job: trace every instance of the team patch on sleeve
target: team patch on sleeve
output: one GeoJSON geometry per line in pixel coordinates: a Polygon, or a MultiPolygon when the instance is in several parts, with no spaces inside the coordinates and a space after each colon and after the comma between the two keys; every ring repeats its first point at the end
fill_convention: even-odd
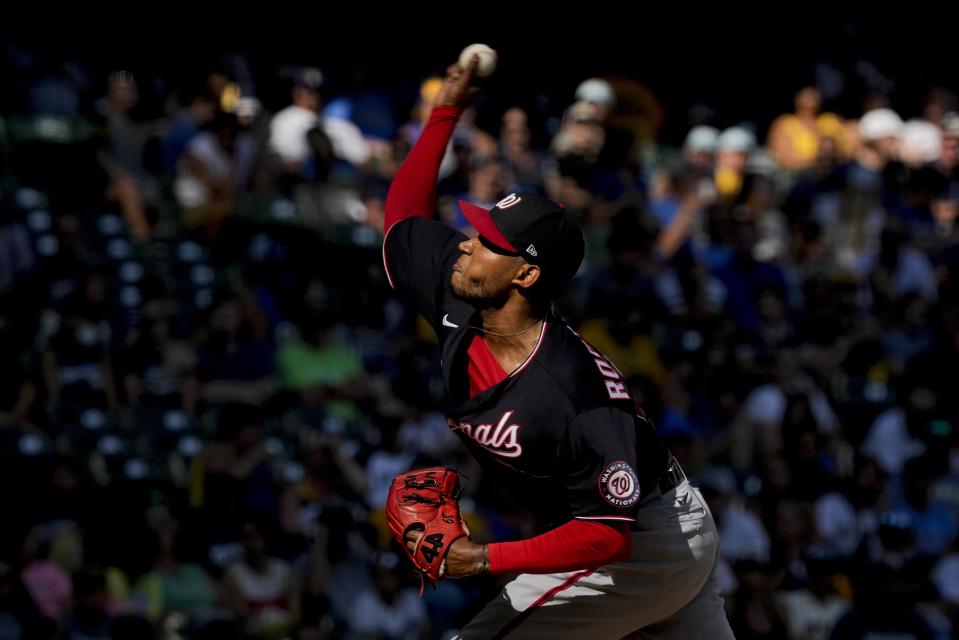
{"type": "Polygon", "coordinates": [[[614,506],[622,508],[633,506],[640,500],[640,488],[638,478],[635,472],[629,464],[623,461],[615,461],[606,466],[600,475],[598,483],[600,492],[606,502],[614,506]]]}

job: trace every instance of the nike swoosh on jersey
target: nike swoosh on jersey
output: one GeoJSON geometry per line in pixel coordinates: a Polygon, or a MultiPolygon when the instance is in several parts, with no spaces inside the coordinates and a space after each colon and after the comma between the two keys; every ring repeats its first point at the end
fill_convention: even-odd
{"type": "Polygon", "coordinates": [[[442,320],[442,324],[445,326],[453,328],[458,328],[459,325],[453,323],[448,320],[448,314],[445,314],[442,320]]]}

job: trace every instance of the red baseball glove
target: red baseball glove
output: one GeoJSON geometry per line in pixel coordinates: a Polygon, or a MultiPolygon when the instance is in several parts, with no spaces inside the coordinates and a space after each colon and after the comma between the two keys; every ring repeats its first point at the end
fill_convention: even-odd
{"type": "Polygon", "coordinates": [[[406,472],[395,477],[390,489],[386,504],[386,517],[391,533],[410,558],[416,568],[433,583],[443,577],[445,558],[451,544],[468,533],[459,511],[459,476],[455,470],[443,467],[433,467],[406,472]],[[423,532],[412,551],[408,549],[406,540],[411,531],[423,532]]]}

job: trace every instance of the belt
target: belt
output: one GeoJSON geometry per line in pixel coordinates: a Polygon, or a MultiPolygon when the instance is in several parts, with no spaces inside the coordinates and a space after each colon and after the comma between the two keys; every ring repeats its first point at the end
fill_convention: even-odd
{"type": "Polygon", "coordinates": [[[652,489],[639,503],[640,507],[661,497],[676,487],[687,478],[676,459],[672,460],[667,469],[656,481],[652,489]]]}

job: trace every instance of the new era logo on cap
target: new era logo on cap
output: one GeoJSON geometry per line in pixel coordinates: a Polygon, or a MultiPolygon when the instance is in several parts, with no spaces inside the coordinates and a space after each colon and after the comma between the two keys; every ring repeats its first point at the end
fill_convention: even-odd
{"type": "Polygon", "coordinates": [[[538,255],[536,250],[533,244],[531,244],[526,248],[526,252],[530,254],[531,256],[535,257],[538,255]]]}

